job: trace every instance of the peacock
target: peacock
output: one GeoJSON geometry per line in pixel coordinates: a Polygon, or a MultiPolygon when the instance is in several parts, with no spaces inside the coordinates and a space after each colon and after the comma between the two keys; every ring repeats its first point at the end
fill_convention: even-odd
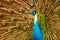
{"type": "Polygon", "coordinates": [[[60,0],[0,0],[0,40],[60,40],[60,0]]]}
{"type": "Polygon", "coordinates": [[[34,40],[60,40],[60,0],[35,0],[34,5],[35,3],[37,17],[35,17],[36,19],[36,21],[34,25],[34,40]]]}
{"type": "Polygon", "coordinates": [[[36,11],[37,15],[37,19],[35,23],[34,30],[35,34],[34,32],[35,35],[34,38],[35,36],[34,40],[60,40],[60,0],[35,0],[36,11]],[[39,35],[39,33],[40,33],[40,34],[39,35]]]}

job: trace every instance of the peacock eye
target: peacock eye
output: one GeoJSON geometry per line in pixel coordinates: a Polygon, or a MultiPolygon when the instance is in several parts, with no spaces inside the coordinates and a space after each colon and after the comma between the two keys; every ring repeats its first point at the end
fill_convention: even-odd
{"type": "Polygon", "coordinates": [[[60,18],[60,12],[59,12],[57,14],[60,18]]]}
{"type": "Polygon", "coordinates": [[[58,0],[58,4],[60,5],[60,0],[58,0]]]}
{"type": "Polygon", "coordinates": [[[20,8],[19,11],[23,13],[25,10],[24,8],[20,8]]]}
{"type": "Polygon", "coordinates": [[[55,23],[56,23],[56,20],[51,20],[55,23]]]}
{"type": "Polygon", "coordinates": [[[11,32],[11,28],[8,28],[8,32],[11,32]]]}
{"type": "Polygon", "coordinates": [[[10,13],[13,13],[14,12],[13,9],[8,9],[9,14],[10,13]]]}
{"type": "Polygon", "coordinates": [[[23,17],[22,15],[23,19],[27,19],[27,16],[25,14],[23,17]]]}
{"type": "Polygon", "coordinates": [[[22,28],[24,32],[25,31],[27,30],[27,26],[25,26],[22,28]]]}
{"type": "Polygon", "coordinates": [[[33,4],[35,1],[35,0],[31,0],[33,4]]]}
{"type": "Polygon", "coordinates": [[[54,32],[58,32],[57,28],[53,29],[56,31],[54,32]]]}
{"type": "Polygon", "coordinates": [[[11,21],[14,22],[16,21],[16,18],[12,17],[11,16],[11,21]]]}
{"type": "Polygon", "coordinates": [[[52,9],[49,13],[49,14],[53,14],[53,13],[52,9]]]}
{"type": "Polygon", "coordinates": [[[7,23],[7,20],[3,20],[2,23],[4,25],[8,24],[7,23]]]}
{"type": "Polygon", "coordinates": [[[32,24],[32,20],[31,21],[30,19],[29,24],[32,24]]]}
{"type": "Polygon", "coordinates": [[[12,2],[14,1],[12,0],[7,0],[7,2],[11,3],[12,2]]]}
{"type": "Polygon", "coordinates": [[[50,1],[50,6],[53,6],[54,4],[53,0],[51,3],[50,1]]]}
{"type": "Polygon", "coordinates": [[[2,38],[3,37],[6,36],[4,34],[0,34],[2,38]]]}
{"type": "Polygon", "coordinates": [[[0,18],[4,17],[2,16],[4,15],[0,13],[0,18]]]}
{"type": "Polygon", "coordinates": [[[16,23],[16,27],[20,27],[21,25],[18,23],[16,23]]]}
{"type": "Polygon", "coordinates": [[[47,24],[49,21],[49,17],[46,21],[47,24]]]}
{"type": "Polygon", "coordinates": [[[51,25],[52,24],[48,23],[48,27],[51,27],[51,25]]]}
{"type": "Polygon", "coordinates": [[[45,8],[45,11],[47,11],[47,8],[45,8]]]}

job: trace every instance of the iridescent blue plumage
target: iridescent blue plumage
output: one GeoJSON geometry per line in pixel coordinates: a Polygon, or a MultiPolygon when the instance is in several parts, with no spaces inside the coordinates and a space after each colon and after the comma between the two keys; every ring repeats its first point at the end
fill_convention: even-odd
{"type": "Polygon", "coordinates": [[[39,25],[38,23],[37,16],[36,14],[35,16],[34,27],[34,40],[43,40],[43,35],[42,30],[39,25]]]}

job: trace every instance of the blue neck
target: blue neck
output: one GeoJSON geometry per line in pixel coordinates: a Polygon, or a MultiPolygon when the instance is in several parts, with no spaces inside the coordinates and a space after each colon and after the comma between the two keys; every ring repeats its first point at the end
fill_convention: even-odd
{"type": "Polygon", "coordinates": [[[42,30],[38,23],[38,20],[35,20],[34,25],[34,40],[43,40],[43,35],[42,30]]]}

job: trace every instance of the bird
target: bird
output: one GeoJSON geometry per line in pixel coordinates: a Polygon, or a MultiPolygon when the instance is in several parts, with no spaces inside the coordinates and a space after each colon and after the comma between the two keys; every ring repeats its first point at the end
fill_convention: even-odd
{"type": "Polygon", "coordinates": [[[36,9],[36,13],[37,13],[37,21],[36,22],[38,23],[34,25],[37,25],[37,26],[34,27],[38,27],[38,25],[37,24],[39,24],[39,26],[41,29],[38,29],[38,32],[41,33],[41,31],[39,32],[39,30],[42,30],[42,34],[41,34],[43,37],[42,37],[43,39],[41,39],[41,36],[38,33],[36,33],[37,31],[35,31],[35,30],[37,30],[37,28],[34,30],[35,31],[36,35],[33,36],[37,36],[35,37],[36,38],[36,40],[60,40],[60,0],[35,0],[35,6],[37,9],[36,9]],[[38,38],[38,37],[40,37],[38,38]],[[40,39],[39,39],[40,38],[40,39]]]}
{"type": "Polygon", "coordinates": [[[0,0],[0,39],[3,40],[60,40],[60,0],[0,0]]]}

